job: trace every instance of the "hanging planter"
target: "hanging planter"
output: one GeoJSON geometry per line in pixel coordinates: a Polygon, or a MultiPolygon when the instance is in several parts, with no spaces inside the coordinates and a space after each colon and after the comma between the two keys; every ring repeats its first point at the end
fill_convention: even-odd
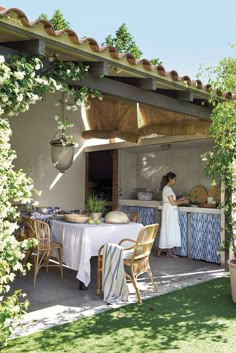
{"type": "Polygon", "coordinates": [[[74,149],[75,145],[72,143],[66,144],[60,139],[55,139],[50,142],[51,148],[51,159],[54,166],[57,169],[62,173],[63,173],[68,169],[70,168],[73,162],[74,153],[74,149]]]}
{"type": "Polygon", "coordinates": [[[68,133],[68,130],[74,126],[74,124],[69,122],[65,116],[65,104],[67,100],[65,98],[65,94],[63,91],[61,100],[59,102],[61,105],[61,114],[54,117],[57,122],[58,130],[53,138],[50,142],[51,148],[51,157],[53,165],[57,169],[62,173],[63,173],[70,168],[73,162],[75,144],[73,140],[73,136],[68,133]]]}

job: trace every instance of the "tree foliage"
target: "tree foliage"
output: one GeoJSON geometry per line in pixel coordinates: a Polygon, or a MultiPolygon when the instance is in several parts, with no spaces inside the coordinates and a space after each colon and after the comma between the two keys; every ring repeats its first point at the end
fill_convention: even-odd
{"type": "MultiPolygon", "coordinates": [[[[127,26],[124,22],[117,30],[114,37],[110,34],[105,38],[105,43],[104,41],[103,45],[111,46],[115,47],[118,53],[131,53],[136,59],[140,59],[141,58],[143,54],[141,50],[136,43],[132,35],[128,30],[127,26]]],[[[150,60],[151,64],[156,65],[161,64],[161,60],[157,58],[153,58],[155,59],[150,60]]]]}
{"type": "Polygon", "coordinates": [[[69,21],[66,20],[60,10],[56,10],[53,15],[51,19],[49,19],[48,15],[43,13],[42,12],[39,16],[40,19],[42,19],[49,21],[53,26],[54,30],[58,30],[69,29],[71,26],[69,22],[69,21]]]}
{"type": "Polygon", "coordinates": [[[216,93],[227,92],[236,93],[236,58],[228,57],[219,62],[219,65],[214,68],[207,68],[209,79],[212,89],[210,102],[214,107],[211,117],[212,123],[210,128],[210,132],[214,139],[214,149],[203,156],[207,163],[206,166],[206,173],[214,179],[220,176],[225,188],[225,202],[223,206],[225,213],[225,221],[226,225],[225,230],[225,234],[226,240],[224,244],[224,248],[229,248],[231,245],[236,258],[235,216],[236,208],[236,201],[235,197],[236,189],[236,100],[234,99],[230,100],[220,99],[216,93]]]}

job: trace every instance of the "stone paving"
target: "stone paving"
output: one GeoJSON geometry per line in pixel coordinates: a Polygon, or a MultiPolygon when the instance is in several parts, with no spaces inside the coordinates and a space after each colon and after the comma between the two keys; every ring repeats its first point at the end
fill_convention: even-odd
{"type": "MultiPolygon", "coordinates": [[[[57,268],[51,268],[48,273],[41,270],[38,275],[35,287],[33,285],[33,279],[32,272],[23,277],[17,278],[14,282],[14,288],[21,288],[26,294],[31,304],[28,313],[24,315],[21,328],[18,326],[12,337],[26,335],[60,324],[62,324],[120,306],[125,304],[106,305],[101,298],[96,295],[96,258],[92,258],[91,268],[92,266],[91,282],[88,289],[82,291],[77,288],[79,283],[76,277],[76,272],[67,268],[64,269],[64,279],[62,282],[57,268]]],[[[210,263],[203,261],[192,260],[181,257],[175,258],[157,257],[151,254],[150,261],[154,278],[158,285],[159,291],[156,293],[145,274],[139,281],[139,287],[141,291],[141,295],[143,299],[164,294],[185,287],[193,285],[210,280],[214,278],[225,276],[225,269],[216,264],[210,263]]],[[[129,297],[128,304],[137,302],[137,300],[133,286],[128,284],[130,293],[129,297]]]]}

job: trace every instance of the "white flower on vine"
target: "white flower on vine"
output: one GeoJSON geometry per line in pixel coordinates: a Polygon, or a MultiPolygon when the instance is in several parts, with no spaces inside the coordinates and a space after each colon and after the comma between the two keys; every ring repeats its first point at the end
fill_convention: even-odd
{"type": "Polygon", "coordinates": [[[40,70],[41,66],[40,64],[36,64],[35,67],[36,72],[38,70],[40,70]]]}
{"type": "Polygon", "coordinates": [[[14,75],[16,79],[21,80],[23,79],[25,75],[25,71],[18,71],[14,72],[14,75]]]}
{"type": "Polygon", "coordinates": [[[40,95],[34,94],[32,92],[31,97],[31,103],[35,104],[36,102],[37,101],[38,101],[40,97],[38,96],[40,95]]]}
{"type": "Polygon", "coordinates": [[[17,101],[19,102],[23,101],[24,96],[22,95],[24,94],[21,94],[17,96],[17,101]]]}
{"type": "Polygon", "coordinates": [[[4,63],[5,61],[5,57],[1,55],[0,56],[0,64],[4,63]]]}

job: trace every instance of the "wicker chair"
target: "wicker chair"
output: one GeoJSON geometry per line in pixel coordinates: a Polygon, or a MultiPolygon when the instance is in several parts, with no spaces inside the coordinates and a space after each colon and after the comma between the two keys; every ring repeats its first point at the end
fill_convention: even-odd
{"type": "MultiPolygon", "coordinates": [[[[125,270],[125,274],[127,278],[131,280],[132,284],[133,284],[137,295],[138,301],[141,305],[142,299],[137,284],[137,279],[142,273],[147,273],[152,283],[155,290],[158,291],[158,287],[154,281],[149,262],[149,258],[153,244],[155,240],[159,226],[158,224],[151,224],[153,225],[148,225],[142,228],[139,233],[136,241],[126,238],[121,240],[119,244],[120,246],[124,243],[133,243],[133,245],[124,249],[124,259],[123,259],[125,270]]],[[[102,262],[102,257],[103,245],[98,252],[97,277],[97,295],[101,294],[101,284],[102,262]]]]}
{"type": "Polygon", "coordinates": [[[117,211],[120,211],[125,213],[128,217],[131,222],[135,222],[138,223],[139,219],[139,212],[137,211],[124,211],[120,208],[117,208],[117,211]]]}
{"type": "Polygon", "coordinates": [[[26,254],[25,263],[29,259],[30,255],[33,259],[34,271],[34,286],[36,282],[36,278],[39,271],[41,267],[46,267],[46,271],[48,272],[48,267],[59,267],[60,269],[61,281],[63,278],[62,251],[62,245],[58,243],[50,242],[50,227],[46,222],[34,219],[28,218],[23,218],[23,232],[25,238],[35,238],[39,243],[26,254]],[[57,262],[50,263],[49,261],[52,251],[58,252],[56,258],[57,262]]]}
{"type": "Polygon", "coordinates": [[[131,222],[135,222],[138,223],[139,217],[139,212],[137,211],[131,211],[127,212],[124,213],[126,213],[128,217],[131,222]]]}

